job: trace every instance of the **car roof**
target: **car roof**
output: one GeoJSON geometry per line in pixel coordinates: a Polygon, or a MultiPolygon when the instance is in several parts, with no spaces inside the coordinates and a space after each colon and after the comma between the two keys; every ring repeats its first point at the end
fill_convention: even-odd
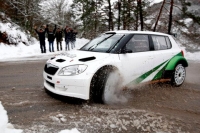
{"type": "Polygon", "coordinates": [[[160,35],[171,36],[168,34],[159,32],[145,31],[137,31],[123,30],[118,30],[114,31],[109,31],[104,33],[117,33],[130,34],[149,34],[156,35],[160,35]]]}

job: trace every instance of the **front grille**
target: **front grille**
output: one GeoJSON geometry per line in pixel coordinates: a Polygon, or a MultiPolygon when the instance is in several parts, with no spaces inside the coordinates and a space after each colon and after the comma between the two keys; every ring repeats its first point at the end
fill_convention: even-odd
{"type": "Polygon", "coordinates": [[[59,68],[58,67],[51,64],[46,64],[44,68],[44,71],[49,74],[52,75],[53,75],[57,72],[59,68]]]}
{"type": "Polygon", "coordinates": [[[49,85],[54,88],[55,86],[56,85],[46,80],[46,83],[49,85]]]}

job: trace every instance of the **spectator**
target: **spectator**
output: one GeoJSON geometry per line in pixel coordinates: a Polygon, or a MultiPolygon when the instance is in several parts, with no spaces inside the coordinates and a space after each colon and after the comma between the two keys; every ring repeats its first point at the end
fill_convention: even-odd
{"type": "Polygon", "coordinates": [[[37,33],[39,38],[40,44],[41,53],[46,53],[46,49],[45,40],[45,34],[47,31],[46,25],[45,27],[44,25],[45,30],[41,29],[43,28],[41,27],[38,32],[37,27],[36,25],[34,28],[36,32],[37,33]]]}
{"type": "Polygon", "coordinates": [[[59,28],[58,28],[55,35],[57,43],[57,51],[59,51],[59,43],[60,45],[60,49],[62,52],[62,38],[63,40],[62,35],[62,30],[59,28]]]}
{"type": "Polygon", "coordinates": [[[54,30],[50,29],[47,24],[47,30],[49,45],[49,52],[54,52],[54,42],[56,29],[56,25],[55,24],[54,30]]]}
{"type": "Polygon", "coordinates": [[[71,38],[70,36],[71,47],[72,49],[75,48],[76,37],[77,33],[75,30],[71,29],[70,34],[71,38]]]}
{"type": "Polygon", "coordinates": [[[70,31],[67,25],[66,28],[64,30],[65,36],[66,50],[66,51],[71,49],[69,47],[70,35],[70,31]]]}

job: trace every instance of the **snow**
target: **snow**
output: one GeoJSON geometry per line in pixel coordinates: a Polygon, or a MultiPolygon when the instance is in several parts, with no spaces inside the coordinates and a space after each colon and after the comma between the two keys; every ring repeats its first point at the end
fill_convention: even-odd
{"type": "Polygon", "coordinates": [[[163,1],[164,0],[153,0],[153,3],[159,3],[163,1]]]}
{"type": "MultiPolygon", "coordinates": [[[[50,57],[63,52],[65,51],[65,44],[63,40],[62,44],[63,50],[61,51],[57,51],[56,44],[56,42],[54,42],[54,48],[55,52],[49,52],[49,48],[48,47],[49,45],[47,39],[46,41],[46,45],[47,53],[43,54],[41,53],[40,48],[39,42],[35,40],[33,43],[28,46],[24,45],[23,43],[19,43],[17,46],[13,45],[6,45],[2,43],[0,43],[0,62],[9,61],[27,60],[36,60],[47,59],[50,57]]],[[[187,60],[200,61],[200,52],[198,52],[192,53],[185,50],[185,56],[187,60]]],[[[86,44],[89,40],[84,38],[80,39],[81,38],[77,38],[76,43],[76,48],[74,49],[73,50],[81,48],[84,44],[86,44]]],[[[182,47],[180,47],[184,50],[186,48],[182,47]]]]}
{"type": "MultiPolygon", "coordinates": [[[[65,44],[63,40],[62,45],[63,50],[61,51],[57,51],[56,42],[55,40],[54,44],[54,48],[55,52],[49,52],[49,45],[47,39],[46,41],[46,45],[47,53],[43,54],[41,53],[40,46],[38,41],[32,42],[34,43],[28,46],[27,46],[21,43],[16,46],[14,45],[6,45],[2,43],[0,43],[0,62],[5,61],[11,61],[24,60],[47,59],[52,56],[56,54],[57,54],[61,53],[65,51],[65,44]]],[[[78,49],[88,42],[89,40],[83,38],[81,39],[77,38],[76,43],[76,48],[72,50],[78,49]]]]}
{"type": "MultiPolygon", "coordinates": [[[[65,51],[66,50],[53,52],[48,52],[48,47],[47,48],[47,53],[44,54],[40,53],[40,51],[39,42],[35,40],[33,44],[31,44],[28,46],[25,45],[20,43],[16,46],[11,46],[0,43],[0,62],[3,61],[10,61],[33,60],[38,59],[36,60],[43,59],[47,59],[53,55],[56,54],[60,53],[65,51]]],[[[14,129],[13,125],[9,123],[8,122],[8,118],[7,114],[0,101],[0,133],[22,133],[23,130],[19,129],[14,129]]],[[[185,57],[189,60],[200,61],[200,52],[191,53],[186,51],[184,47],[181,48],[185,51],[185,57]]],[[[89,41],[89,40],[83,38],[81,39],[77,38],[76,45],[76,49],[77,49],[81,47],[89,41]]],[[[54,121],[59,122],[65,122],[66,120],[61,113],[59,115],[55,117],[53,116],[50,118],[54,121]]],[[[68,129],[60,131],[59,133],[80,133],[76,128],[72,128],[71,130],[68,129]]],[[[116,125],[112,123],[112,124],[109,125],[110,127],[115,129],[119,125],[116,125]]],[[[140,121],[135,120],[134,123],[136,127],[138,125],[140,121]]],[[[102,121],[99,117],[97,120],[98,122],[102,121]]],[[[123,126],[121,128],[125,130],[127,128],[123,126]]],[[[48,46],[48,44],[47,40],[46,42],[46,46],[48,46]]],[[[64,49],[64,41],[62,44],[64,49]]],[[[55,43],[54,46],[56,46],[55,43]]],[[[55,47],[54,47],[55,49],[57,48],[55,47]]],[[[145,129],[148,130],[148,129],[149,128],[145,129]]]]}
{"type": "Polygon", "coordinates": [[[150,6],[151,6],[158,3],[163,2],[163,0],[149,0],[150,3],[151,1],[150,6]]]}
{"type": "Polygon", "coordinates": [[[22,130],[20,129],[14,129],[13,125],[9,123],[8,124],[8,119],[7,112],[4,108],[1,103],[1,100],[0,103],[0,119],[1,117],[0,122],[0,133],[22,133],[22,130]]]}
{"type": "MultiPolygon", "coordinates": [[[[2,105],[1,100],[0,103],[0,133],[21,133],[24,131],[21,129],[15,129],[13,125],[10,123],[8,123],[8,117],[7,112],[2,105]]],[[[68,130],[68,129],[60,131],[59,133],[80,133],[76,128],[72,128],[74,129],[68,130]]],[[[57,116],[61,117],[64,115],[61,114],[57,116]]],[[[61,118],[62,121],[65,121],[63,120],[65,119],[61,118]]]]}
{"type": "MultiPolygon", "coordinates": [[[[18,44],[16,45],[6,45],[2,43],[0,43],[0,62],[9,61],[33,60],[46,59],[56,54],[58,54],[65,51],[65,44],[63,40],[62,44],[63,50],[61,51],[57,51],[56,44],[56,42],[54,42],[54,48],[55,52],[49,52],[48,46],[48,42],[46,39],[46,45],[47,53],[43,54],[41,53],[40,48],[39,42],[34,38],[29,37],[29,35],[19,30],[19,27],[12,26],[10,23],[5,23],[7,24],[0,23],[0,31],[2,32],[6,31],[9,37],[10,41],[10,42],[18,44]]],[[[8,122],[8,119],[7,112],[2,105],[1,100],[0,103],[0,133],[21,133],[24,131],[21,129],[15,129],[13,125],[12,124],[8,122]]],[[[189,60],[200,61],[200,52],[191,53],[191,52],[186,51],[184,47],[181,48],[185,51],[185,58],[189,60]]],[[[90,40],[82,38],[77,38],[76,44],[76,48],[72,50],[78,49],[88,42],[90,40]]],[[[66,120],[62,114],[59,114],[59,115],[55,117],[53,116],[50,118],[54,121],[61,122],[65,122],[66,120]]],[[[80,133],[76,128],[72,128],[71,130],[67,129],[61,131],[58,133],[80,133]]],[[[107,122],[111,129],[112,128],[117,128],[119,124],[115,124],[107,122]]],[[[136,120],[132,123],[136,126],[140,125],[140,121],[136,120]]],[[[99,122],[107,118],[99,118],[95,120],[99,122]]],[[[188,24],[192,21],[188,19],[184,22],[188,24]]],[[[123,125],[120,127],[125,130],[127,128],[123,125]]],[[[158,0],[154,0],[154,2],[158,2],[158,0]]],[[[144,130],[149,130],[148,128],[144,130]]]]}
{"type": "Polygon", "coordinates": [[[27,34],[21,31],[19,26],[15,25],[14,27],[13,24],[9,23],[0,23],[0,30],[2,33],[5,32],[7,33],[9,42],[13,44],[25,43],[26,45],[30,43],[29,39],[28,41],[29,35],[30,34],[27,34]]]}
{"type": "Polygon", "coordinates": [[[74,128],[70,130],[63,130],[58,133],[81,133],[75,128],[74,128]]]}
{"type": "Polygon", "coordinates": [[[190,25],[194,22],[193,21],[191,18],[187,18],[183,20],[179,20],[179,22],[183,22],[187,27],[192,26],[190,25]]]}
{"type": "MultiPolygon", "coordinates": [[[[54,48],[55,52],[49,52],[48,46],[48,42],[46,39],[46,45],[47,53],[43,54],[41,53],[40,48],[39,41],[38,41],[34,38],[29,39],[31,40],[30,42],[28,39],[28,34],[25,33],[20,30],[18,26],[14,26],[9,23],[0,23],[0,32],[5,32],[8,34],[9,42],[16,43],[16,45],[7,45],[3,43],[0,43],[0,62],[8,61],[31,60],[47,59],[53,55],[60,53],[65,51],[65,45],[64,41],[62,42],[63,50],[64,51],[56,51],[56,41],[54,44],[54,48]]],[[[7,112],[2,105],[1,100],[0,103],[0,133],[21,133],[24,131],[21,129],[15,129],[13,125],[9,123],[8,124],[8,119],[7,112]]],[[[81,47],[89,41],[90,40],[84,39],[85,38],[79,39],[77,37],[76,45],[76,49],[80,48],[81,47]]],[[[72,130],[66,129],[59,132],[60,133],[80,133],[76,128],[70,129],[72,130]]],[[[63,118],[61,118],[61,121],[67,121],[63,118]]]]}

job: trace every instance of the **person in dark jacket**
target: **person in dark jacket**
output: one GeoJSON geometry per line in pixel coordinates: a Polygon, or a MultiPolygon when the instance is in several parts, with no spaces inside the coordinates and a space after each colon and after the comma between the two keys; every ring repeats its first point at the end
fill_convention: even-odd
{"type": "Polygon", "coordinates": [[[72,50],[74,48],[75,48],[76,37],[77,33],[75,30],[71,29],[70,30],[70,41],[72,50]]]}
{"type": "Polygon", "coordinates": [[[44,31],[41,27],[38,32],[37,27],[36,25],[34,28],[36,32],[37,33],[39,38],[40,44],[41,53],[46,53],[45,39],[45,34],[47,31],[46,25],[45,27],[44,25],[45,30],[44,31]]]}
{"type": "Polygon", "coordinates": [[[60,45],[60,49],[62,52],[62,30],[59,28],[58,28],[55,35],[57,43],[57,51],[59,51],[59,43],[60,45]]]}
{"type": "Polygon", "coordinates": [[[47,30],[49,45],[49,52],[54,52],[54,43],[56,28],[56,24],[53,31],[51,28],[50,30],[47,24],[47,30]]]}
{"type": "Polygon", "coordinates": [[[66,47],[66,51],[71,49],[69,47],[70,35],[70,31],[67,25],[65,29],[64,28],[65,39],[66,47]]]}

